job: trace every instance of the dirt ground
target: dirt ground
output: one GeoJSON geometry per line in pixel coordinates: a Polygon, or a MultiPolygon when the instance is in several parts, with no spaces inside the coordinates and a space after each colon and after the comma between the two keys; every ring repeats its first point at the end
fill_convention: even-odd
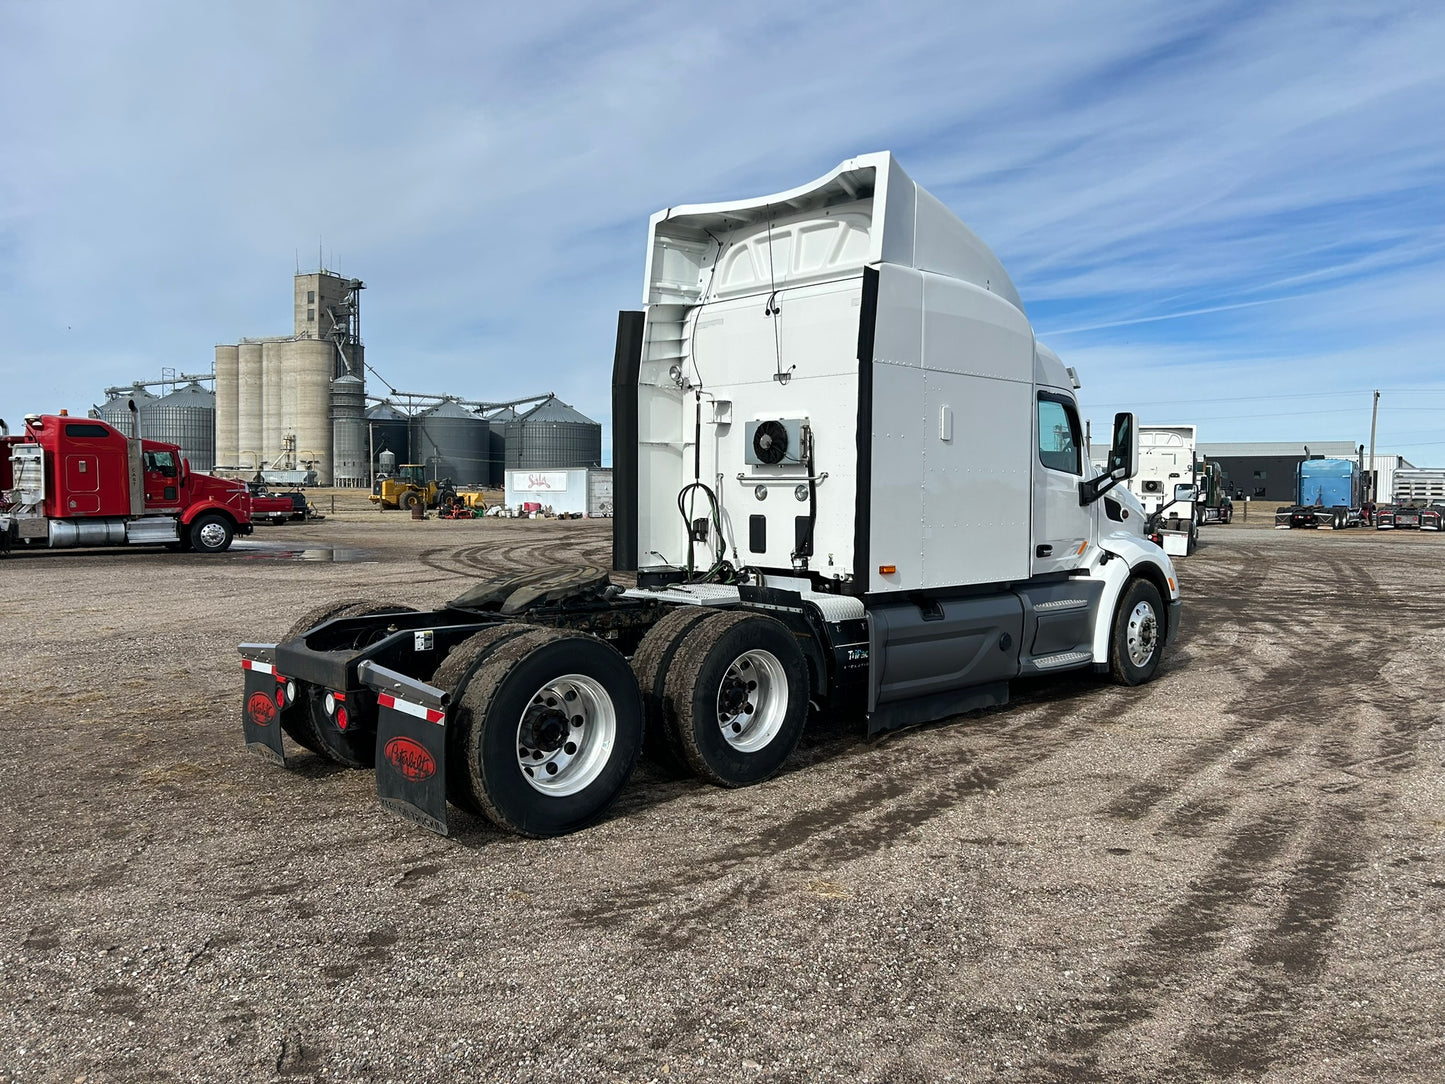
{"type": "Polygon", "coordinates": [[[6,742],[0,758],[5,844],[0,856],[0,1081],[1126,1081],[1440,1081],[1445,1063],[1445,776],[1442,772],[1445,536],[1269,531],[1267,514],[1204,531],[1200,551],[1179,563],[1186,627],[1153,685],[1126,691],[1084,675],[1016,685],[1011,706],[868,742],[840,724],[816,723],[781,778],[732,792],[642,769],[606,822],[550,842],[514,839],[456,812],[456,838],[437,838],[376,805],[370,774],[339,771],[303,754],[289,773],[243,752],[238,641],[274,638],[315,601],[350,596],[436,606],[489,570],[610,560],[606,521],[416,522],[347,507],[323,523],[259,529],[222,557],[125,550],[23,554],[0,560],[6,742]]]}

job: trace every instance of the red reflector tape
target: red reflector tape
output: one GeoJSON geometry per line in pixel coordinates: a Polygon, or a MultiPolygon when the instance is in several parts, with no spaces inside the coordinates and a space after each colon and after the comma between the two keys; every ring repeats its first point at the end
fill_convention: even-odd
{"type": "Polygon", "coordinates": [[[242,663],[243,669],[249,670],[253,670],[259,673],[274,674],[274,667],[270,664],[249,659],[243,658],[242,663]]]}
{"type": "Polygon", "coordinates": [[[432,723],[441,723],[445,717],[445,712],[402,700],[388,693],[382,693],[378,695],[379,707],[390,708],[405,713],[432,723]]]}

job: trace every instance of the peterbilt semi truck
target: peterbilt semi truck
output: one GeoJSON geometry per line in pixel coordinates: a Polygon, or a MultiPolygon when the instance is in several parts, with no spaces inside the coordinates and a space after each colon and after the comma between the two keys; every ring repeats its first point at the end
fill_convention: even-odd
{"type": "Polygon", "coordinates": [[[1180,623],[1180,594],[1169,556],[1144,536],[1144,513],[1122,485],[1140,461],[1134,415],[1117,414],[1103,472],[1087,469],[1073,374],[1035,337],[1016,289],[991,250],[884,152],[851,159],[805,186],[755,199],[672,207],[651,216],[641,310],[620,313],[613,369],[614,467],[613,572],[636,574],[630,587],[600,569],[546,570],[479,582],[441,608],[424,612],[358,599],[318,603],[279,643],[242,643],[244,739],[255,754],[286,764],[294,743],[349,767],[374,767],[378,797],[389,809],[445,835],[449,802],[526,836],[554,836],[595,822],[623,788],[646,742],[660,758],[722,787],[754,785],[776,774],[794,749],[810,712],[854,714],[867,735],[1006,703],[1014,679],[1090,669],[1126,686],[1150,681],[1180,623]]]}
{"type": "Polygon", "coordinates": [[[1276,529],[1307,528],[1342,529],[1362,524],[1362,471],[1359,463],[1348,458],[1305,458],[1297,465],[1296,504],[1277,507],[1275,522],[1276,529]]]}
{"type": "Polygon", "coordinates": [[[128,435],[101,420],[62,413],[26,416],[23,434],[11,435],[0,421],[0,549],[91,546],[115,544],[164,544],[173,549],[215,554],[228,549],[235,535],[252,531],[251,499],[245,484],[191,471],[178,445],[128,435]]]}

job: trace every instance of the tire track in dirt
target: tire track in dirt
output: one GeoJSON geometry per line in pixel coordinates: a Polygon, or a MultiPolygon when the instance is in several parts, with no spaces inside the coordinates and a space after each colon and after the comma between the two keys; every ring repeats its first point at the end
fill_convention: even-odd
{"type": "Polygon", "coordinates": [[[957,809],[972,796],[997,789],[1019,773],[1069,753],[1071,746],[1117,715],[1124,692],[1094,685],[1091,695],[1076,694],[1056,703],[1039,699],[1034,716],[1019,720],[1014,707],[999,709],[973,722],[939,724],[890,739],[887,753],[864,743],[827,762],[826,768],[835,772],[846,769],[848,760],[890,756],[887,772],[868,766],[869,783],[845,788],[825,803],[793,814],[706,855],[687,858],[686,865],[614,891],[607,908],[576,909],[565,916],[581,928],[611,928],[619,918],[633,918],[644,922],[635,935],[662,948],[683,949],[708,932],[707,923],[732,905],[753,905],[797,891],[789,879],[775,876],[781,860],[794,882],[798,873],[835,871],[841,865],[868,856],[957,809]],[[688,904],[662,918],[654,913],[659,900],[676,897],[692,889],[688,904]],[[929,744],[906,746],[920,736],[929,744]]]}

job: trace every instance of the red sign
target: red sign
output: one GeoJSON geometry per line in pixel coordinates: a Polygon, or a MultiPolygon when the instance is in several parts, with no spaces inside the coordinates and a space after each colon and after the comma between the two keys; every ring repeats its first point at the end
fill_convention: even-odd
{"type": "Polygon", "coordinates": [[[252,722],[258,726],[267,726],[274,720],[277,714],[277,707],[270,696],[262,692],[254,692],[247,700],[247,712],[252,722]]]}
{"type": "Polygon", "coordinates": [[[408,737],[396,737],[387,742],[384,749],[385,757],[405,779],[414,782],[421,782],[433,776],[437,767],[435,758],[420,742],[408,737]]]}

